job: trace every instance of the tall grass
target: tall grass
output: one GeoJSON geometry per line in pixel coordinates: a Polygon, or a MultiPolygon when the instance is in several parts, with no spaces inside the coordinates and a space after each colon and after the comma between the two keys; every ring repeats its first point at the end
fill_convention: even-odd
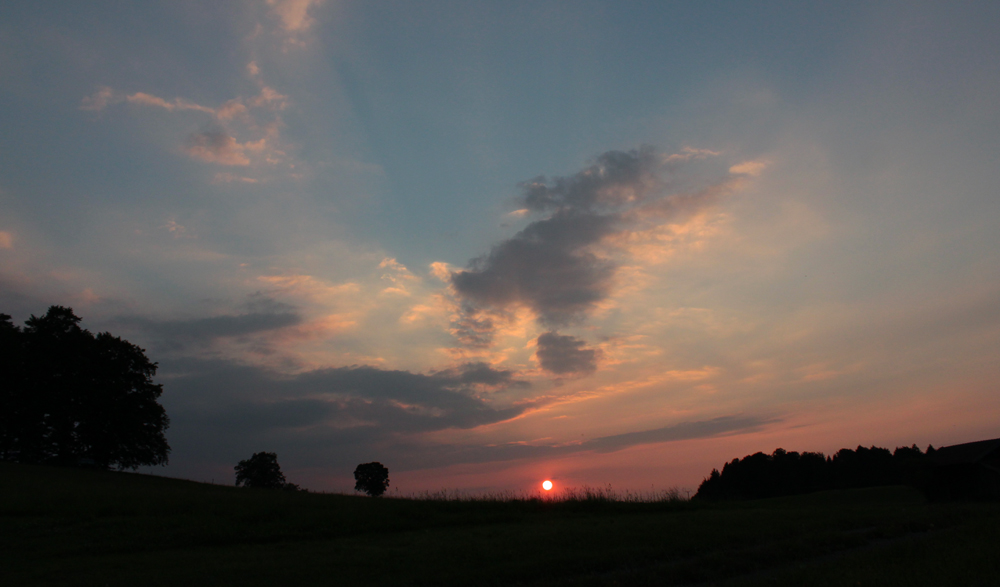
{"type": "Polygon", "coordinates": [[[527,502],[562,503],[592,503],[678,504],[690,501],[691,491],[677,487],[659,490],[652,488],[647,491],[626,490],[622,491],[614,489],[610,483],[603,487],[593,487],[585,485],[579,488],[564,488],[553,492],[513,490],[507,490],[480,492],[442,489],[437,491],[427,491],[402,495],[397,493],[393,497],[423,501],[454,502],[520,503],[527,502]]]}

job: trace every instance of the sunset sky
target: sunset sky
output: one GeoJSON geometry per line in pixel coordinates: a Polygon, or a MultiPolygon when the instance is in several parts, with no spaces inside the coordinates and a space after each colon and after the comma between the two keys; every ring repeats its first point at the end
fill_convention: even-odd
{"type": "Polygon", "coordinates": [[[952,444],[1000,436],[1000,10],[998,2],[401,2],[309,0],[93,2],[6,2],[0,5],[0,310],[20,322],[54,304],[71,306],[91,331],[109,331],[140,345],[159,363],[171,464],[143,472],[231,484],[235,462],[259,451],[276,452],[288,480],[314,490],[351,491],[355,465],[377,460],[389,468],[392,492],[532,490],[547,477],[559,487],[694,488],[715,466],[760,450],[835,451],[842,447],[952,444]]]}

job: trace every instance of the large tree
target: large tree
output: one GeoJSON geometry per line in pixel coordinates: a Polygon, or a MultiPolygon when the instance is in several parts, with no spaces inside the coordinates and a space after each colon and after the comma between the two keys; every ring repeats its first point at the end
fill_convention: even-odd
{"type": "Polygon", "coordinates": [[[22,329],[15,326],[8,315],[0,314],[0,349],[3,359],[0,375],[4,383],[0,398],[0,458],[25,463],[85,464],[103,468],[134,469],[140,466],[166,464],[170,449],[163,434],[170,422],[158,400],[163,386],[152,382],[158,365],[147,358],[143,349],[107,332],[94,335],[79,326],[80,320],[69,307],[51,306],[43,317],[31,316],[22,329]]]}

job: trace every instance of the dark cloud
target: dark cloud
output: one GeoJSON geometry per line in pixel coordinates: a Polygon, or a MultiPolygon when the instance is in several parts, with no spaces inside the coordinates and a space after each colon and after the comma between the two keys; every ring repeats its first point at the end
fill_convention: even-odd
{"type": "Polygon", "coordinates": [[[173,422],[167,436],[173,449],[171,472],[176,475],[214,470],[228,476],[237,461],[259,450],[276,451],[288,467],[340,472],[347,476],[356,463],[377,459],[400,471],[468,463],[485,463],[530,458],[546,458],[586,451],[611,452],[638,445],[749,432],[778,420],[773,418],[738,415],[676,424],[644,431],[600,437],[569,444],[439,445],[419,440],[419,433],[454,428],[469,428],[511,419],[525,412],[532,404],[497,407],[481,396],[484,385],[496,390],[523,384],[510,373],[476,362],[429,374],[361,366],[317,370],[291,375],[229,361],[189,359],[165,360],[159,378],[166,388],[162,400],[173,422]]]}
{"type": "Polygon", "coordinates": [[[334,428],[362,426],[377,429],[379,434],[428,431],[449,428],[469,428],[508,419],[524,412],[525,406],[496,408],[483,398],[482,394],[513,387],[525,387],[527,383],[514,378],[511,371],[493,369],[484,363],[469,363],[454,369],[427,374],[365,366],[356,366],[313,370],[294,375],[285,375],[260,367],[242,365],[227,361],[186,359],[164,362],[163,371],[166,390],[182,412],[209,420],[213,426],[237,427],[248,433],[265,429],[323,424],[334,428]]]}
{"type": "Polygon", "coordinates": [[[521,185],[524,195],[523,201],[527,208],[538,211],[566,209],[589,210],[604,208],[614,209],[624,204],[633,203],[645,199],[662,184],[655,174],[664,159],[651,147],[626,152],[610,151],[600,155],[592,165],[570,177],[556,177],[549,183],[543,175],[521,185]]]}
{"type": "Polygon", "coordinates": [[[139,317],[120,317],[111,321],[112,325],[135,329],[152,338],[157,348],[161,350],[177,351],[192,346],[201,346],[221,337],[238,337],[293,326],[302,322],[302,317],[293,306],[256,294],[245,305],[246,313],[184,320],[168,320],[162,321],[139,317]]]}
{"type": "Polygon", "coordinates": [[[615,267],[608,261],[600,259],[585,248],[614,232],[616,216],[566,210],[556,212],[550,218],[532,223],[513,238],[494,247],[490,254],[472,261],[468,270],[452,274],[452,282],[458,294],[473,307],[483,306],[501,309],[517,304],[527,305],[535,311],[542,323],[565,326],[608,295],[615,267]]]}
{"type": "Polygon", "coordinates": [[[550,372],[561,375],[590,373],[596,370],[599,350],[587,348],[585,341],[568,335],[560,335],[555,332],[547,332],[537,337],[537,345],[536,356],[542,368],[550,372]]]}
{"type": "Polygon", "coordinates": [[[732,433],[744,433],[756,431],[766,424],[778,422],[778,418],[767,418],[740,415],[736,416],[726,416],[704,421],[686,422],[660,428],[596,438],[580,444],[582,450],[594,450],[600,452],[611,452],[638,445],[717,436],[732,433]]]}
{"type": "Polygon", "coordinates": [[[516,235],[495,245],[488,254],[470,261],[468,268],[452,273],[451,282],[462,303],[463,315],[455,324],[454,332],[465,345],[484,346],[490,343],[493,324],[489,322],[489,312],[502,313],[511,307],[526,306],[532,309],[542,324],[555,327],[577,322],[611,292],[617,264],[600,254],[593,248],[611,235],[631,229],[646,216],[672,215],[703,204],[708,198],[670,196],[664,174],[696,155],[665,156],[649,146],[638,150],[608,152],[600,155],[594,163],[572,176],[547,179],[543,176],[521,184],[523,205],[529,210],[548,215],[531,223],[516,235]]]}
{"type": "Polygon", "coordinates": [[[513,379],[513,371],[495,369],[486,363],[481,362],[465,363],[456,370],[443,371],[435,373],[435,377],[453,378],[465,385],[480,385],[493,388],[502,387],[529,387],[529,382],[513,379]]]}
{"type": "Polygon", "coordinates": [[[414,446],[414,434],[453,428],[469,428],[511,419],[525,412],[532,404],[494,406],[488,395],[508,388],[528,386],[510,371],[494,369],[484,363],[468,363],[452,369],[425,374],[363,366],[322,369],[289,375],[265,368],[218,359],[170,358],[162,361],[158,380],[164,384],[163,403],[173,422],[167,436],[173,449],[172,461],[196,471],[212,469],[222,471],[256,451],[267,450],[294,457],[295,466],[350,470],[358,462],[380,458],[401,467],[403,455],[414,446]]]}
{"type": "Polygon", "coordinates": [[[674,441],[687,440],[753,432],[769,424],[779,422],[781,418],[739,415],[732,415],[702,421],[684,422],[649,430],[595,438],[579,443],[556,445],[545,445],[514,443],[485,446],[435,446],[432,451],[427,447],[398,447],[401,461],[406,462],[405,467],[414,469],[438,467],[464,463],[480,463],[505,461],[529,458],[551,458],[579,452],[592,451],[604,453],[621,450],[634,446],[674,441]]]}

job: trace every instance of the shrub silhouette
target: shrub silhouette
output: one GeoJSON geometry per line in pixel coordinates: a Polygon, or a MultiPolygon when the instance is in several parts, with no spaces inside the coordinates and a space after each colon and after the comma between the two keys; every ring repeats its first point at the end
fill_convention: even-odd
{"type": "Polygon", "coordinates": [[[0,374],[0,459],[18,462],[92,466],[102,468],[136,469],[140,466],[167,464],[170,449],[164,435],[170,421],[158,401],[163,386],[152,382],[158,366],[146,357],[143,349],[107,332],[95,335],[79,326],[81,319],[68,307],[51,306],[43,317],[30,316],[22,330],[13,324],[9,315],[0,314],[0,355],[4,359],[0,374]]]}
{"type": "Polygon", "coordinates": [[[250,459],[242,460],[234,467],[236,474],[236,486],[242,486],[254,488],[286,489],[299,489],[293,484],[287,483],[278,463],[276,453],[260,452],[252,455],[250,459]]]}
{"type": "Polygon", "coordinates": [[[355,490],[364,492],[373,497],[381,496],[386,490],[389,484],[388,469],[378,462],[370,462],[372,463],[359,464],[353,473],[356,480],[355,490]]]}

